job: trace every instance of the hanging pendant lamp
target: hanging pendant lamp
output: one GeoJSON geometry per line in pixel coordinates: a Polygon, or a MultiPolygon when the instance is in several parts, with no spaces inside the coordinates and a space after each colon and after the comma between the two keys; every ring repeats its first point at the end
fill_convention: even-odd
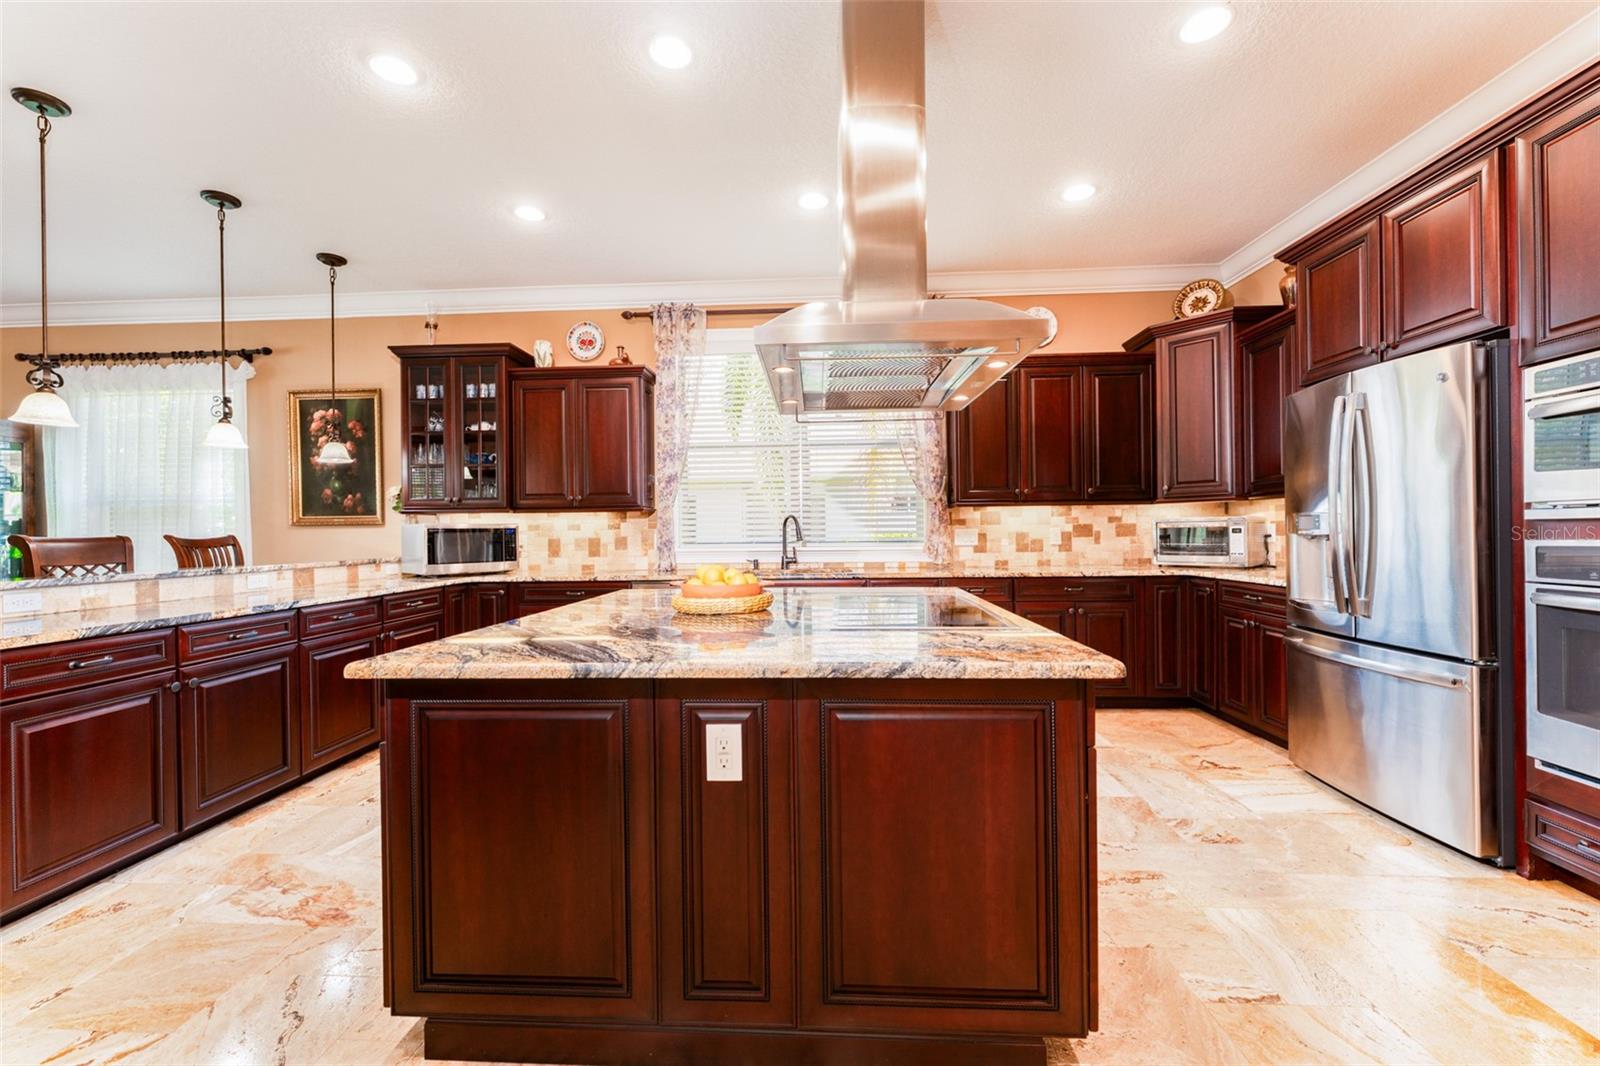
{"type": "Polygon", "coordinates": [[[336,314],[335,295],[337,268],[347,265],[348,259],[335,253],[321,252],[316,254],[316,259],[327,267],[330,290],[330,401],[327,437],[318,454],[318,465],[325,467],[349,466],[354,460],[341,434],[342,415],[337,411],[336,372],[336,314]]]}
{"type": "Polygon", "coordinates": [[[67,404],[55,391],[64,384],[56,362],[49,356],[48,337],[48,305],[45,177],[46,140],[52,128],[51,119],[71,115],[70,107],[58,98],[35,89],[16,87],[10,92],[14,100],[35,114],[38,132],[40,191],[40,285],[41,353],[30,360],[32,366],[25,378],[35,391],[24,396],[10,420],[18,423],[65,428],[77,428],[77,424],[67,404]]]}
{"type": "Polygon", "coordinates": [[[228,350],[226,340],[225,223],[227,211],[242,206],[242,201],[231,194],[214,190],[201,190],[200,197],[216,209],[219,237],[219,343],[221,374],[220,394],[213,403],[212,413],[218,420],[209,429],[203,441],[204,446],[240,450],[248,447],[242,434],[232,421],[232,402],[227,393],[228,350]]]}

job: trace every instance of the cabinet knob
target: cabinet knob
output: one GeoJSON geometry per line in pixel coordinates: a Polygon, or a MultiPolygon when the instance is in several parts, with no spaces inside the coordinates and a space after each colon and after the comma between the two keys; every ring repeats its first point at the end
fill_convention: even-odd
{"type": "Polygon", "coordinates": [[[190,677],[187,682],[188,687],[192,689],[197,688],[199,684],[199,680],[196,678],[190,677]]]}
{"type": "Polygon", "coordinates": [[[167,687],[174,693],[180,692],[182,688],[182,683],[178,681],[174,681],[167,687]]]}

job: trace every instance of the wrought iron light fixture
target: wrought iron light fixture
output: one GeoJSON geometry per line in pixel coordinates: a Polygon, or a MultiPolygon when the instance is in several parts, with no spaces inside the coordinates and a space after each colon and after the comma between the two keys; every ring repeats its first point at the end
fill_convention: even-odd
{"type": "Polygon", "coordinates": [[[25,395],[10,418],[13,422],[62,428],[74,428],[78,425],[65,401],[54,391],[64,384],[56,361],[49,356],[46,218],[46,140],[52,128],[52,119],[71,115],[71,108],[57,97],[32,88],[18,87],[11,90],[12,98],[36,115],[39,149],[40,269],[41,350],[39,355],[28,360],[32,365],[25,378],[34,391],[25,395]]]}
{"type": "Polygon", "coordinates": [[[227,394],[228,351],[226,342],[225,223],[227,211],[242,206],[242,200],[228,193],[209,189],[200,191],[201,198],[216,209],[219,237],[219,355],[221,370],[221,384],[220,393],[213,402],[212,413],[218,420],[208,431],[203,442],[204,446],[242,450],[248,447],[243,435],[232,420],[233,411],[231,398],[227,394]]]}
{"type": "Polygon", "coordinates": [[[335,296],[337,269],[348,264],[344,256],[329,252],[316,253],[316,259],[327,267],[330,289],[330,410],[331,414],[328,420],[328,438],[321,448],[317,457],[319,465],[326,467],[348,466],[354,461],[346,444],[342,439],[341,425],[344,419],[337,409],[336,374],[336,311],[335,296]]]}

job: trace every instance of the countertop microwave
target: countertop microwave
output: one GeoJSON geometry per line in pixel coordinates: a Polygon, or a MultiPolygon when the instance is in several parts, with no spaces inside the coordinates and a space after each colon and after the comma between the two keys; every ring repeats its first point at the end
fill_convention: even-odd
{"type": "Polygon", "coordinates": [[[1224,516],[1212,518],[1197,518],[1156,521],[1154,529],[1154,560],[1158,565],[1179,566],[1208,566],[1246,568],[1268,565],[1267,540],[1269,531],[1266,519],[1258,516],[1224,516]]]}
{"type": "Polygon", "coordinates": [[[407,524],[402,526],[401,570],[404,574],[433,576],[511,571],[517,566],[517,531],[515,527],[489,527],[407,524]]]}

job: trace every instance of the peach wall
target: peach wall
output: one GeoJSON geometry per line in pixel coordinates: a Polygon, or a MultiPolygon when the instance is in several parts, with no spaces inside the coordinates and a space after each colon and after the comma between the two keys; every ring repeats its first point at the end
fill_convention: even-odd
{"type": "Polygon", "coordinates": [[[1237,281],[1230,289],[1235,305],[1276,305],[1282,302],[1278,285],[1285,273],[1285,264],[1274,259],[1264,266],[1237,281]]]}
{"type": "MultiPolygon", "coordinates": [[[[295,527],[289,522],[287,392],[326,385],[328,368],[326,319],[230,322],[230,346],[271,347],[274,353],[257,361],[257,375],[249,386],[249,434],[251,471],[253,563],[270,563],[356,559],[398,555],[400,517],[389,512],[383,526],[295,527]]],[[[341,386],[382,388],[384,488],[399,483],[399,384],[396,361],[387,346],[428,342],[419,316],[341,319],[339,326],[339,378],[341,386]]],[[[623,320],[618,309],[441,315],[439,342],[510,341],[528,350],[539,337],[553,342],[558,364],[575,362],[565,353],[564,338],[569,326],[588,318],[606,331],[609,357],[617,343],[625,345],[635,363],[654,364],[649,319],[623,320]]],[[[1049,306],[1058,318],[1060,334],[1046,352],[1119,350],[1123,341],[1147,325],[1169,318],[1173,293],[1147,292],[991,297],[1016,307],[1049,306]]],[[[195,349],[216,346],[215,322],[183,324],[56,326],[51,331],[52,349],[59,352],[195,349]]],[[[0,328],[0,413],[10,413],[25,389],[25,366],[10,358],[14,352],[38,350],[38,328],[0,328]]],[[[761,320],[746,315],[713,318],[714,327],[749,327],[761,320]]]]}

